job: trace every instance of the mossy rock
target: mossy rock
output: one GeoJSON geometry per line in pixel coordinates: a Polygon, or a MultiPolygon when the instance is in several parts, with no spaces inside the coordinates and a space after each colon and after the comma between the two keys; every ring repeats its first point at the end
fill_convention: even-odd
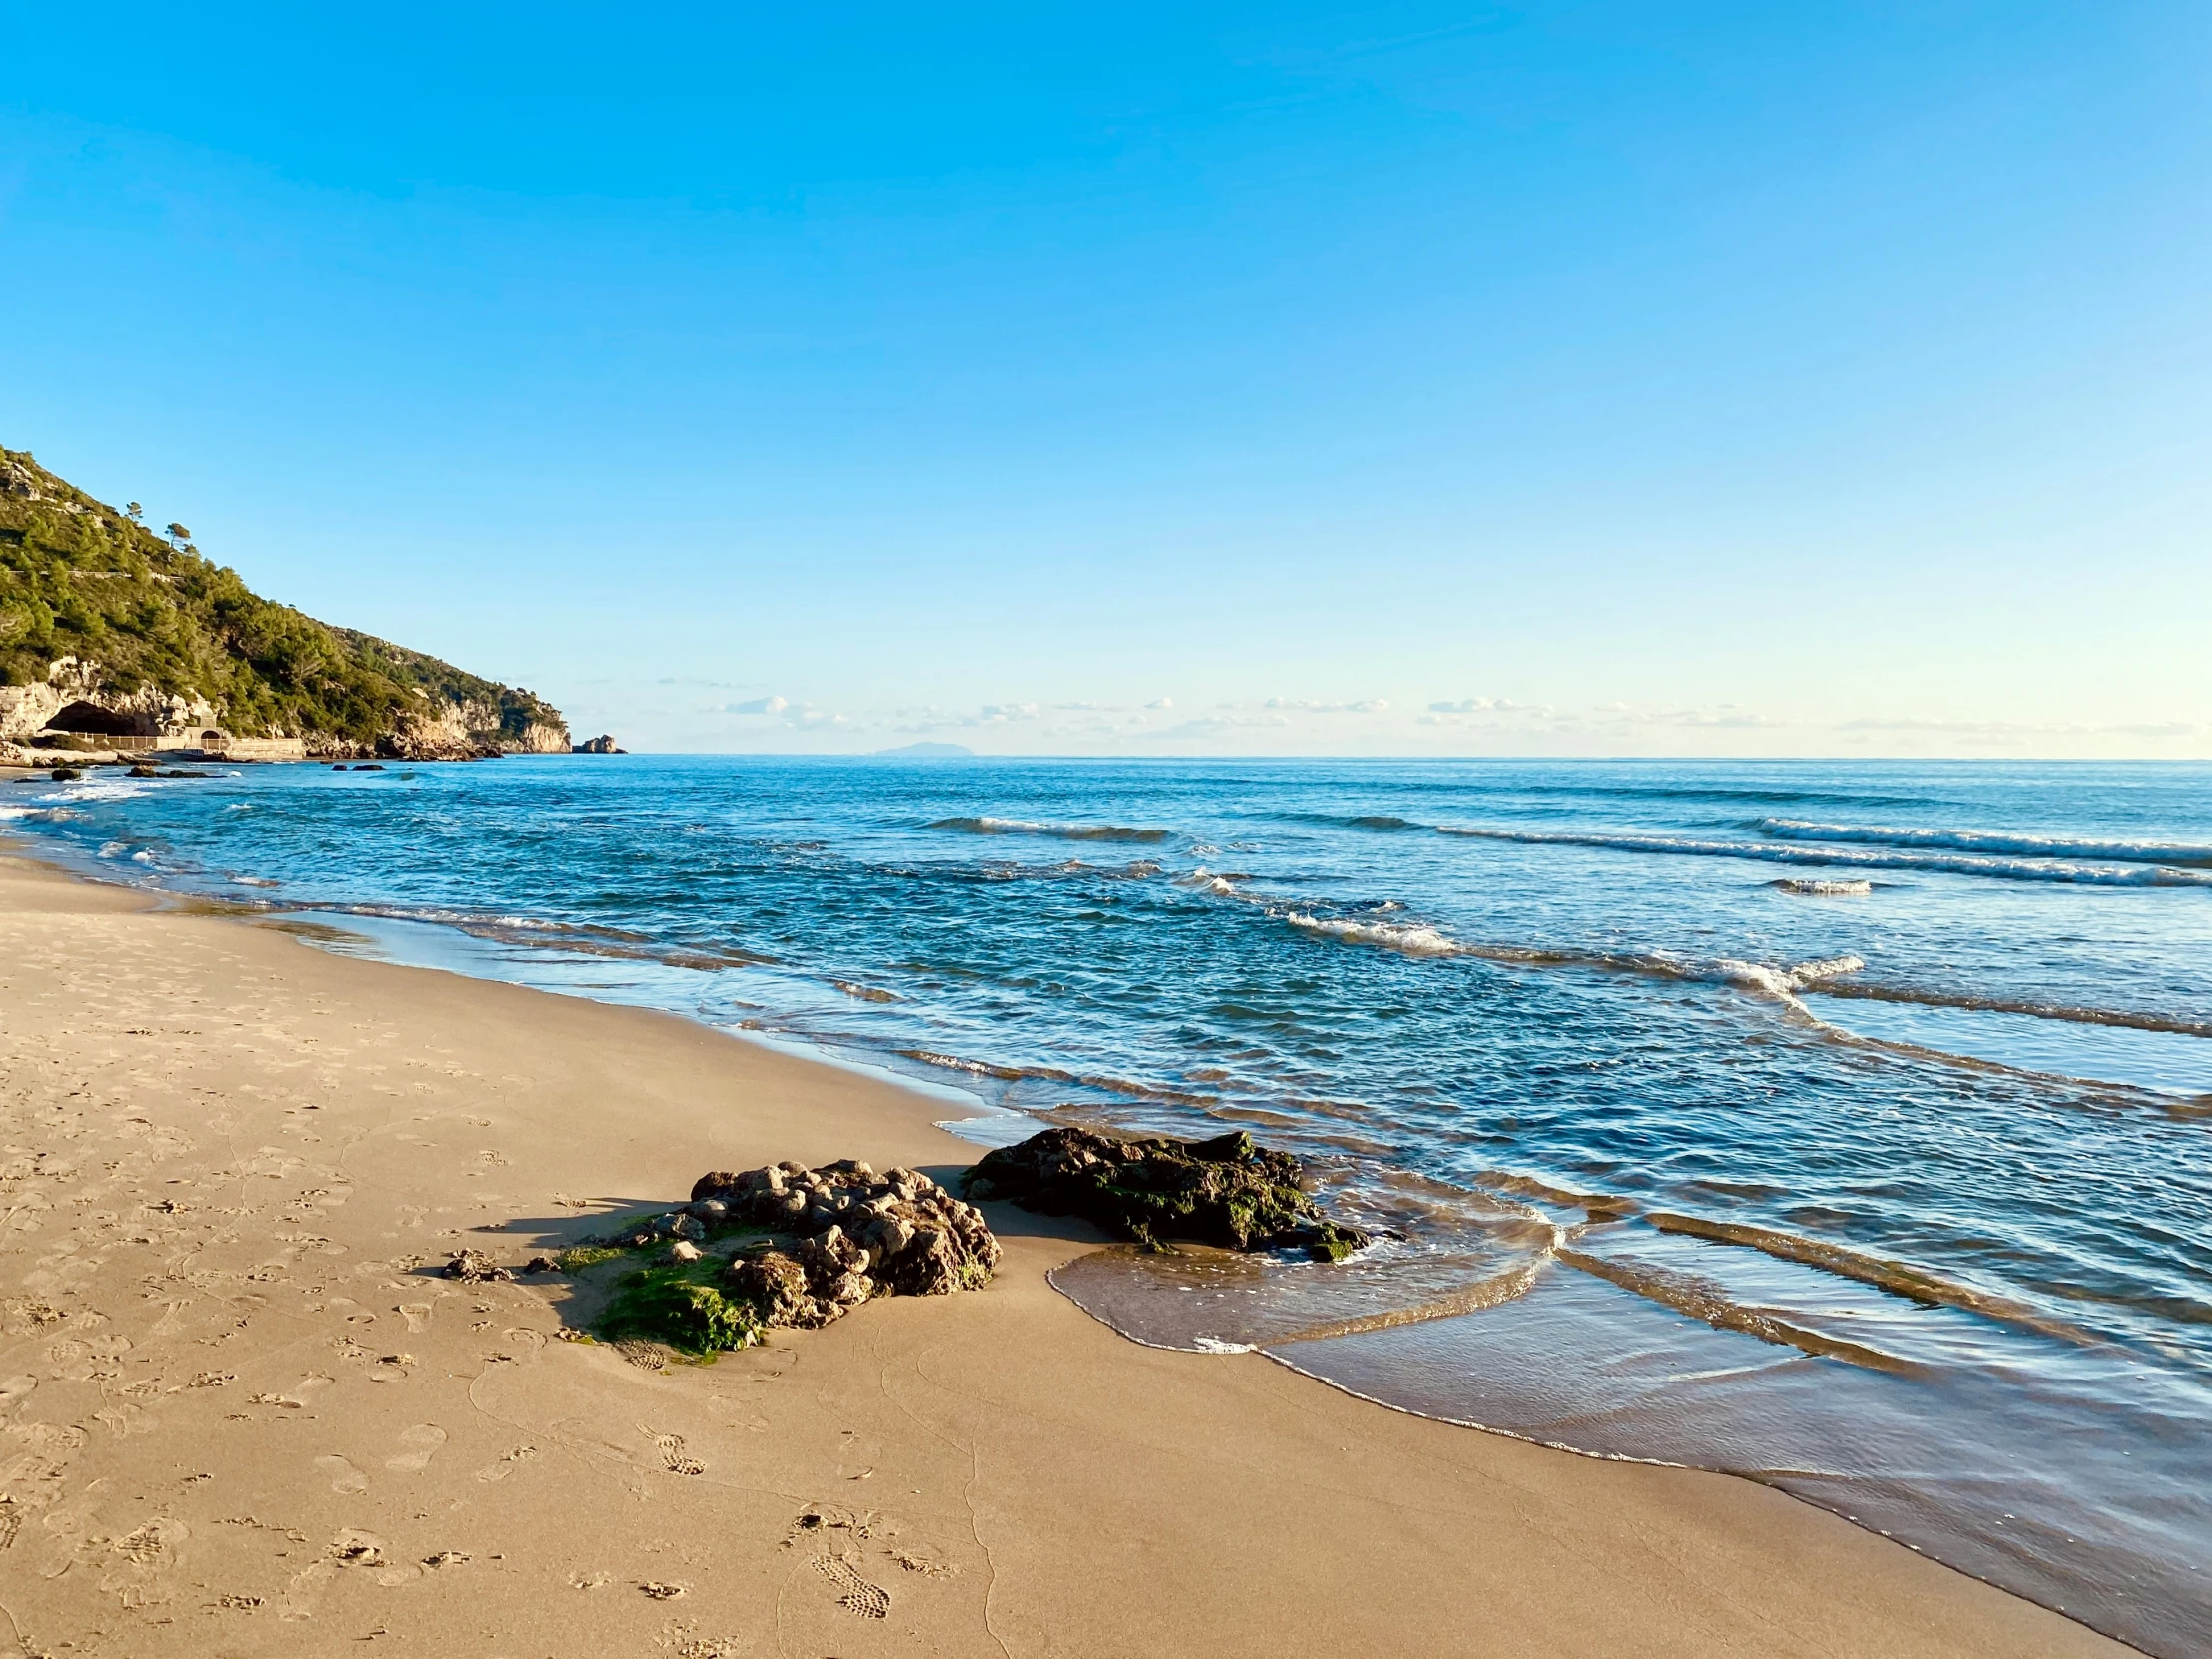
{"type": "Polygon", "coordinates": [[[595,1324],[597,1334],[611,1341],[645,1339],[699,1357],[746,1348],[759,1340],[764,1327],[762,1312],[754,1303],[727,1294],[715,1281],[726,1264],[710,1257],[694,1263],[670,1262],[651,1266],[626,1278],[595,1324]]]}
{"type": "Polygon", "coordinates": [[[914,1170],[891,1169],[879,1177],[867,1164],[841,1159],[817,1170],[792,1162],[744,1172],[712,1171],[695,1183],[692,1202],[664,1213],[628,1215],[603,1233],[578,1240],[545,1266],[581,1278],[612,1296],[590,1324],[596,1336],[615,1342],[643,1340],[702,1358],[752,1345],[771,1327],[818,1328],[880,1295],[932,1295],[980,1289],[989,1281],[1002,1253],[981,1213],[914,1170]]]}
{"type": "Polygon", "coordinates": [[[1152,1249],[1178,1239],[1243,1251],[1294,1249],[1316,1260],[1338,1261],[1371,1242],[1369,1233],[1329,1219],[1302,1187],[1299,1160],[1287,1153],[1259,1146],[1241,1131],[1198,1142],[1159,1137],[1120,1139],[1076,1128],[1056,1128],[988,1154],[962,1178],[970,1198],[1004,1199],[1039,1213],[1076,1216],[1152,1249]]]}

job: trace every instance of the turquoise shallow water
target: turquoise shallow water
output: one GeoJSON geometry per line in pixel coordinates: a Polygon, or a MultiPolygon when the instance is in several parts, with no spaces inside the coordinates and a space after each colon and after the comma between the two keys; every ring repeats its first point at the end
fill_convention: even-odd
{"type": "Polygon", "coordinates": [[[1332,1198],[1403,1235],[1342,1268],[1104,1253],[1061,1275],[1066,1292],[1139,1339],[1188,1347],[1254,1346],[1365,1395],[1593,1452],[1722,1466],[1780,1485],[2163,1655],[2212,1652],[2212,767],[1794,763],[1138,763],[804,761],[632,757],[536,759],[367,773],[276,766],[194,781],[41,783],[0,788],[5,825],[108,876],[315,913],[372,950],[812,1042],[964,1090],[982,1136],[1019,1132],[1005,1111],[1198,1133],[1231,1121],[1308,1155],[1332,1198]]]}

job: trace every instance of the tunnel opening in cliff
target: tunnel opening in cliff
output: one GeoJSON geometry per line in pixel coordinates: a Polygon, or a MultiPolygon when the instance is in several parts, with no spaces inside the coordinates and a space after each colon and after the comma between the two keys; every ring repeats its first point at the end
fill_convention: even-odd
{"type": "Polygon", "coordinates": [[[112,736],[156,736],[160,729],[153,714],[114,710],[86,700],[80,700],[63,707],[46,724],[46,730],[70,734],[112,736]]]}

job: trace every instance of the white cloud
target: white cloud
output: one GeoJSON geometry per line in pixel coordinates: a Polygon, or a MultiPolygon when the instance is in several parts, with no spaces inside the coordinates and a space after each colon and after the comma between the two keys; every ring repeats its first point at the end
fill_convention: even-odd
{"type": "Polygon", "coordinates": [[[790,707],[788,701],[780,695],[772,695],[742,702],[726,705],[724,712],[733,714],[771,716],[781,714],[790,707]]]}
{"type": "Polygon", "coordinates": [[[1346,702],[1327,702],[1276,697],[1268,699],[1263,707],[1272,710],[1284,710],[1311,713],[1378,713],[1385,711],[1388,707],[1386,700],[1377,698],[1346,702]]]}
{"type": "MultiPolygon", "coordinates": [[[[1430,715],[1464,715],[1488,711],[1501,707],[1497,700],[1486,698],[1467,698],[1455,701],[1438,701],[1427,705],[1430,715]]],[[[1423,724],[1437,724],[1425,720],[1423,724]]]]}
{"type": "Polygon", "coordinates": [[[1162,696],[1145,705],[1147,709],[1164,710],[1171,709],[1174,705],[1170,697],[1162,696]]]}

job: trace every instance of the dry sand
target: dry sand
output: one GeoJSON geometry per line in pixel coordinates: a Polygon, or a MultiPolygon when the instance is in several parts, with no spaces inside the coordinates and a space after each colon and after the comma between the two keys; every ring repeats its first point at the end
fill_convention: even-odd
{"type": "Polygon", "coordinates": [[[1715,1474],[1592,1461],[1364,1404],[1256,1356],[1156,1353],[1120,1339],[1052,1292],[1043,1274],[1093,1242],[1079,1230],[991,1208],[1009,1250],[999,1281],[979,1295],[891,1301],[709,1367],[644,1368],[610,1347],[565,1341],[559,1283],[455,1285],[432,1270],[464,1242],[514,1263],[610,1209],[682,1199],[703,1169],[852,1156],[949,1175],[975,1151],[931,1124],[941,1107],[885,1082],[766,1051],[675,1019],[327,954],[270,927],[168,908],[0,856],[0,1639],[28,1654],[596,1656],[1148,1655],[2084,1655],[2128,1650],[1766,1488],[1715,1474]]]}

